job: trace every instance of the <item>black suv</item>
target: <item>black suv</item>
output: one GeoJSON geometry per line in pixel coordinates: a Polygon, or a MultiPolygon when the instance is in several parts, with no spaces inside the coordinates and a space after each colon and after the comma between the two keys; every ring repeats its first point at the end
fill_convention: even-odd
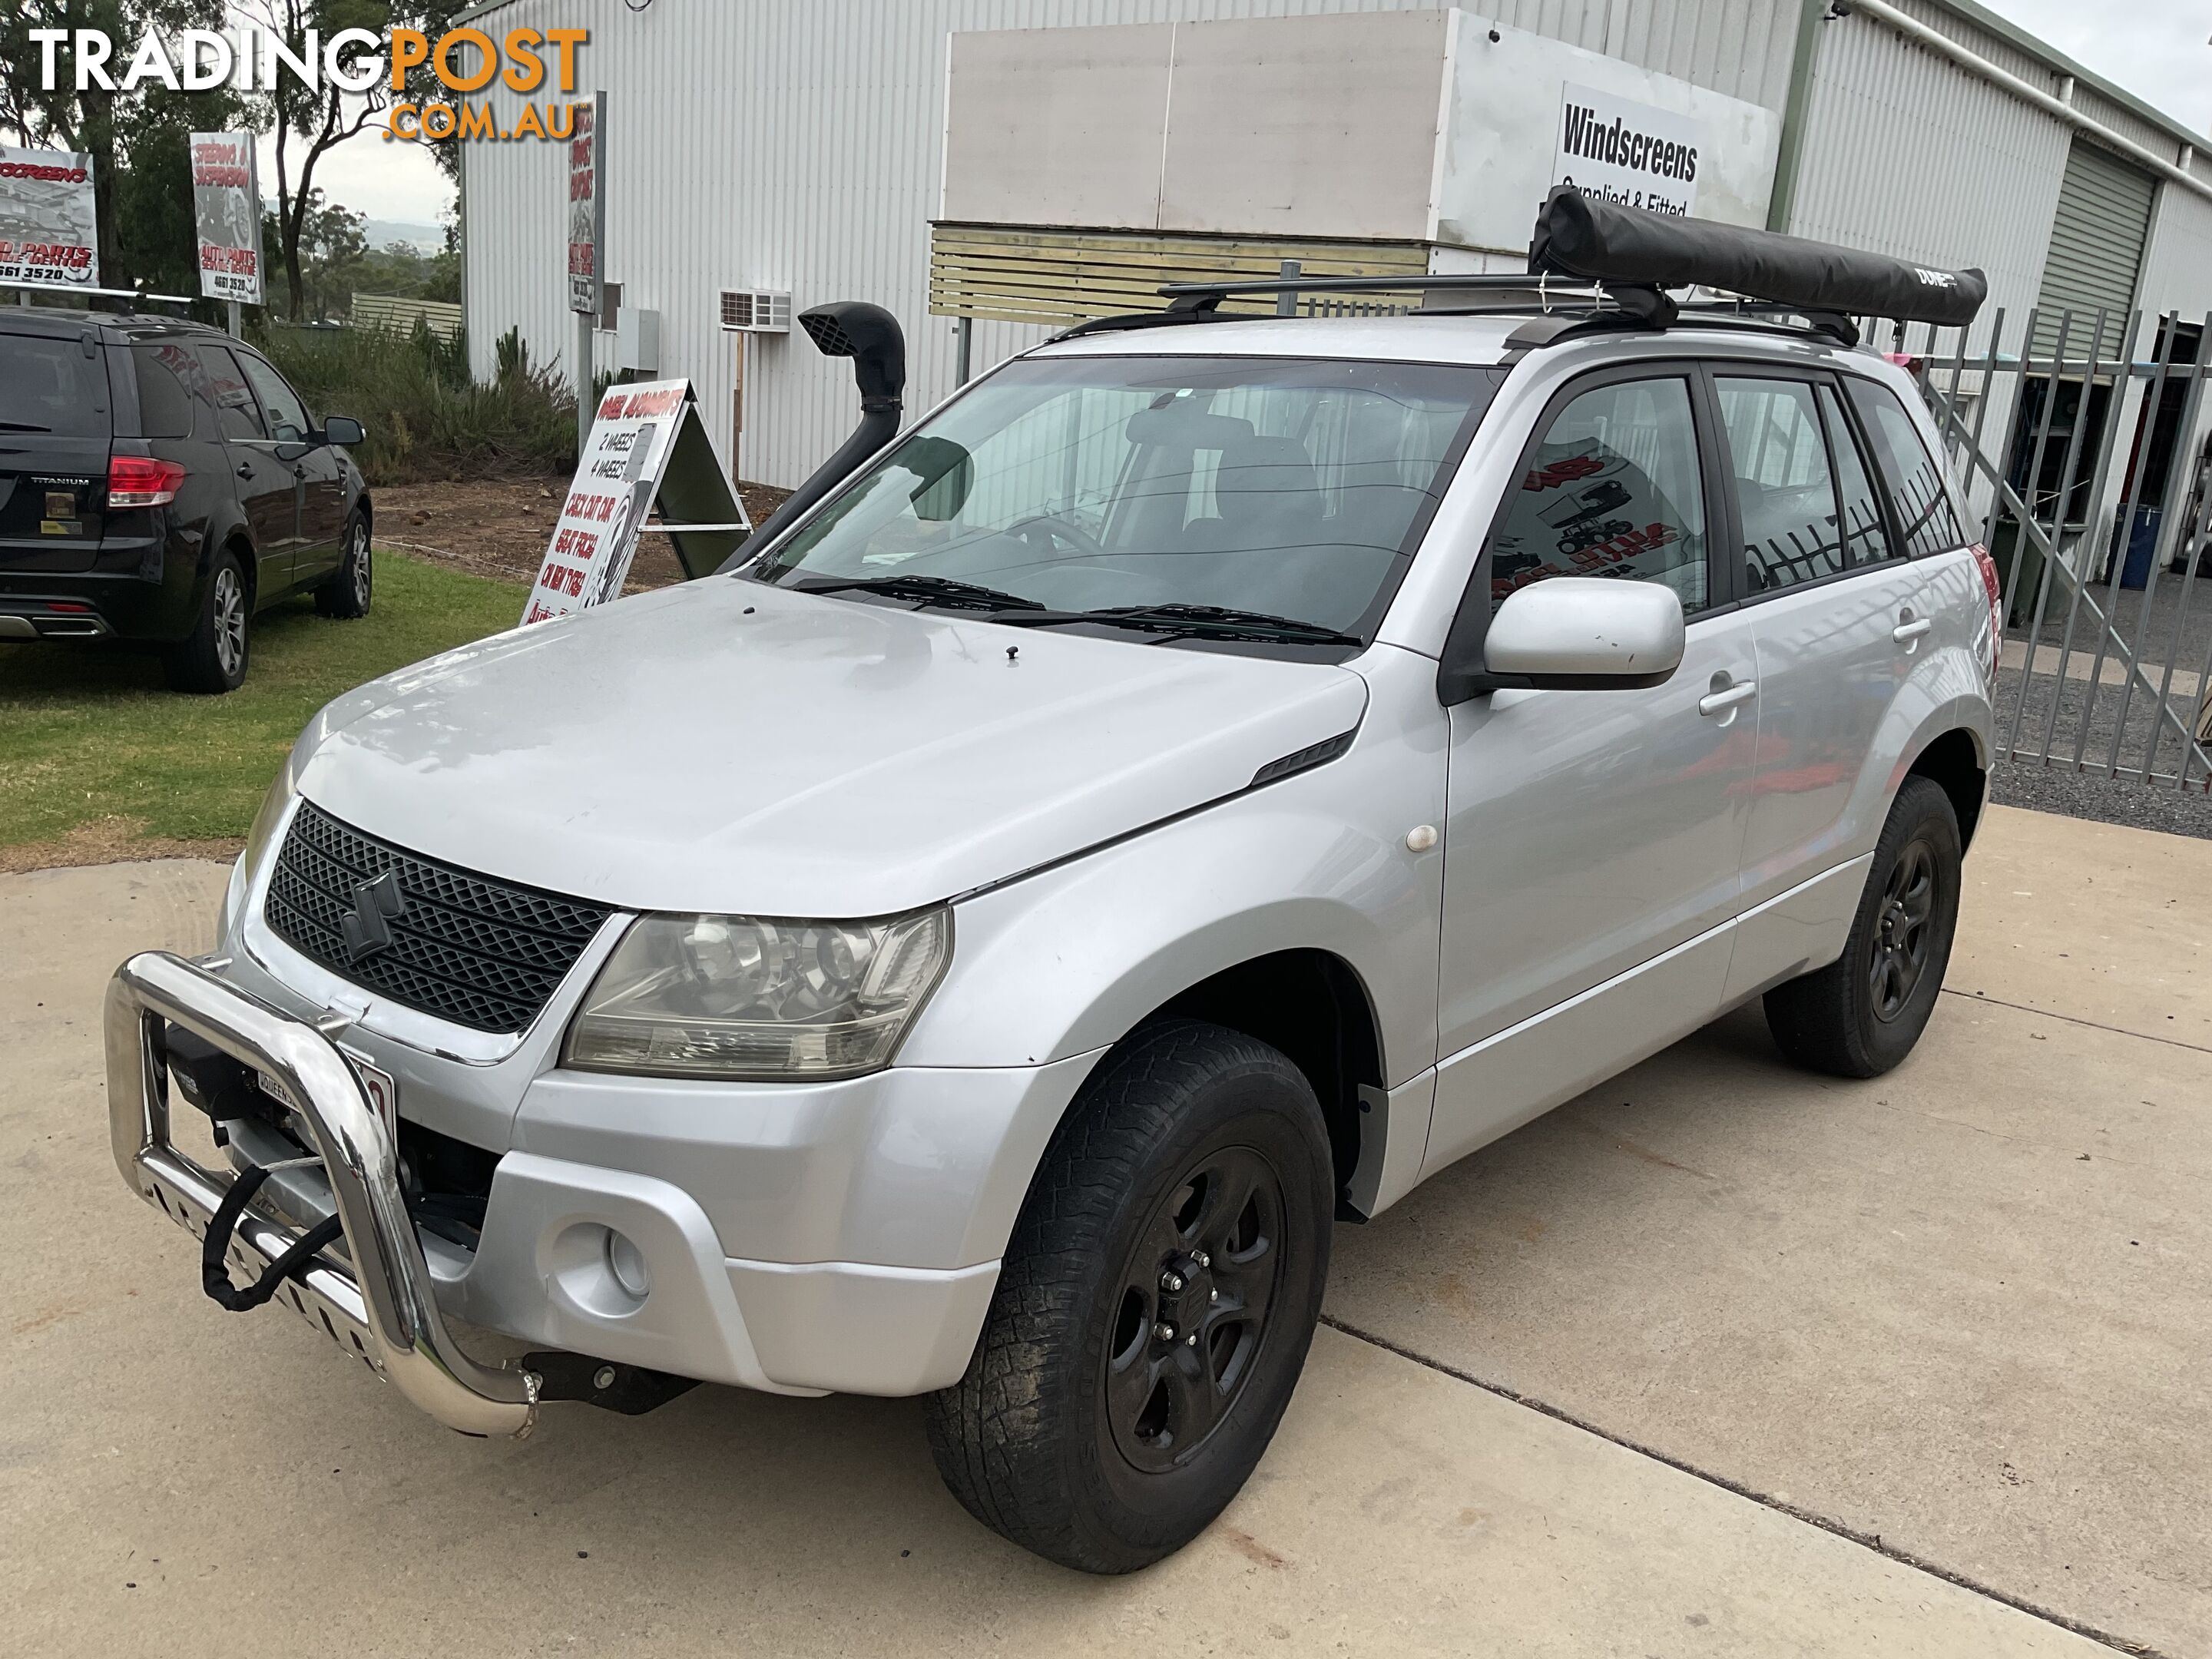
{"type": "Polygon", "coordinates": [[[371,602],[371,504],[361,473],[343,448],[364,436],[357,421],[335,416],[319,425],[279,373],[254,350],[213,329],[173,319],[0,306],[0,640],[117,639],[158,643],[175,689],[219,693],[236,689],[247,672],[251,615],[288,595],[309,591],[323,615],[349,619],[366,614],[371,602]]]}

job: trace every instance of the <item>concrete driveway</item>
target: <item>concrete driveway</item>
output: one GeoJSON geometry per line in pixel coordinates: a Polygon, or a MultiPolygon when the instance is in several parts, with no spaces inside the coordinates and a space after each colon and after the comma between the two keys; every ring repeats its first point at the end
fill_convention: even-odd
{"type": "Polygon", "coordinates": [[[936,1483],[914,1401],[783,1400],[703,1388],[644,1419],[562,1410],[528,1443],[476,1443],[440,1431],[284,1316],[223,1316],[198,1296],[189,1243],[122,1189],[106,1152],[96,1016],[106,973],[132,948],[204,948],[222,871],[170,862],[0,877],[0,1644],[22,1654],[741,1652],[1705,1654],[2212,1654],[2212,1455],[2203,1442],[2212,1340],[2212,844],[1995,808],[1972,861],[1962,944],[1930,1034],[1907,1066],[1868,1085],[1808,1079],[1780,1066],[1754,1013],[1734,1017],[1452,1170],[1371,1226],[1340,1229],[1328,1321],[1279,1437],[1245,1496],[1191,1550],[1133,1579],[1091,1582],[1042,1564],[973,1526],[936,1483]]]}

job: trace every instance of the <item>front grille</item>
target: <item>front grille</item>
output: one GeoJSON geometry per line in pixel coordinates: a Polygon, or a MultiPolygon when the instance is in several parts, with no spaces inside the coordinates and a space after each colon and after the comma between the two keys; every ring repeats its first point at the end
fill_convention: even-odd
{"type": "Polygon", "coordinates": [[[476,1030],[498,1033],[518,1032],[537,1015],[609,913],[609,908],[514,884],[422,858],[345,825],[304,800],[298,808],[271,877],[264,915],[271,930],[302,953],[382,996],[476,1030]],[[389,947],[359,962],[349,951],[343,916],[356,908],[356,887],[395,870],[405,902],[402,915],[388,920],[389,947]]]}

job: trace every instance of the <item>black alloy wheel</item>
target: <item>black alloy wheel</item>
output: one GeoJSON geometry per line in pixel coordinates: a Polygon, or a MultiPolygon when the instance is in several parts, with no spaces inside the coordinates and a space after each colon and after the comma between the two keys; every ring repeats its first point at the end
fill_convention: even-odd
{"type": "Polygon", "coordinates": [[[1870,1008],[1875,1018],[1887,1024],[1895,1022],[1910,1005],[1929,965],[1936,891],[1936,853],[1925,836],[1913,840],[1902,849],[1890,872],[1881,903],[1878,925],[1871,940],[1869,971],[1870,1008]]]}
{"type": "Polygon", "coordinates": [[[1285,1203],[1280,1177],[1262,1154],[1249,1146],[1231,1146],[1210,1155],[1176,1185],[1142,1231],[1120,1275],[1121,1287],[1102,1378],[1105,1402],[1101,1421],[1115,1450],[1138,1471],[1169,1471],[1196,1455],[1234,1407],[1266,1342],[1284,1252],[1279,1248],[1285,1203]]]}
{"type": "Polygon", "coordinates": [[[1192,1019],[1167,1019],[1139,1030],[1099,1062],[1048,1146],[1007,1243],[981,1335],[963,1378],[931,1397],[931,1449],[949,1489],[976,1519],[1044,1558],[1086,1572],[1125,1573],[1153,1563],[1194,1538],[1237,1495],[1265,1450],[1295,1387],[1317,1322],[1327,1274],[1336,1180],[1326,1122],[1310,1080],[1280,1051],[1242,1032],[1192,1019]]]}
{"type": "Polygon", "coordinates": [[[1838,959],[1766,991],[1763,1003],[1770,1029],[1784,1056],[1807,1069],[1861,1079],[1881,1074],[1902,1061],[1915,1046],[1936,1006],[1954,937],[1962,881],[1962,846],[1956,806],[1942,787],[1927,776],[1909,775],[1893,802],[1858,898],[1847,941],[1838,959]]]}

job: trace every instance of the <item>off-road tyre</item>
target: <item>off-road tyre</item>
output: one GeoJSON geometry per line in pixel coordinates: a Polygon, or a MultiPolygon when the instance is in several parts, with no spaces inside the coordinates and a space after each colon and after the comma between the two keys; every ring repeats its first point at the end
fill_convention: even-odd
{"type": "Polygon", "coordinates": [[[225,694],[242,684],[250,665],[252,593],[238,556],[227,550],[216,556],[191,633],[165,649],[164,664],[168,685],[177,691],[196,694],[225,694]]]}
{"type": "Polygon", "coordinates": [[[313,606],[319,616],[349,621],[367,616],[373,599],[373,568],[370,536],[367,520],[358,512],[349,516],[343,534],[343,557],[331,578],[313,590],[313,606]]]}
{"type": "Polygon", "coordinates": [[[1088,1573],[1127,1573],[1167,1556],[1200,1534],[1239,1492],[1269,1443],[1299,1376],[1318,1316],[1327,1274],[1334,1184],[1325,1121],[1309,1080],[1279,1050],[1245,1035],[1199,1021],[1172,1020],[1145,1028],[1100,1063],[1048,1147],[1016,1224],[979,1342],[963,1379],[931,1397],[928,1438],[941,1475],[961,1504],[982,1523],[1046,1559],[1088,1573]],[[1248,1181],[1255,1195],[1225,1224],[1208,1206],[1231,1204],[1248,1181]],[[1177,1442],[1177,1423],[1196,1425],[1194,1441],[1177,1442]],[[1242,1316],[1259,1306],[1248,1348],[1242,1316]],[[1265,1291],[1258,1264],[1273,1251],[1265,1291]]]}
{"type": "Polygon", "coordinates": [[[1945,791],[1930,779],[1909,775],[1893,804],[1872,862],[1844,954],[1836,963],[1768,991],[1763,1006],[1773,1037],[1787,1058],[1807,1069],[1856,1079],[1888,1072],[1911,1052],[1936,1004],[1954,940],[1961,881],[1962,847],[1955,809],[1945,791]]]}

